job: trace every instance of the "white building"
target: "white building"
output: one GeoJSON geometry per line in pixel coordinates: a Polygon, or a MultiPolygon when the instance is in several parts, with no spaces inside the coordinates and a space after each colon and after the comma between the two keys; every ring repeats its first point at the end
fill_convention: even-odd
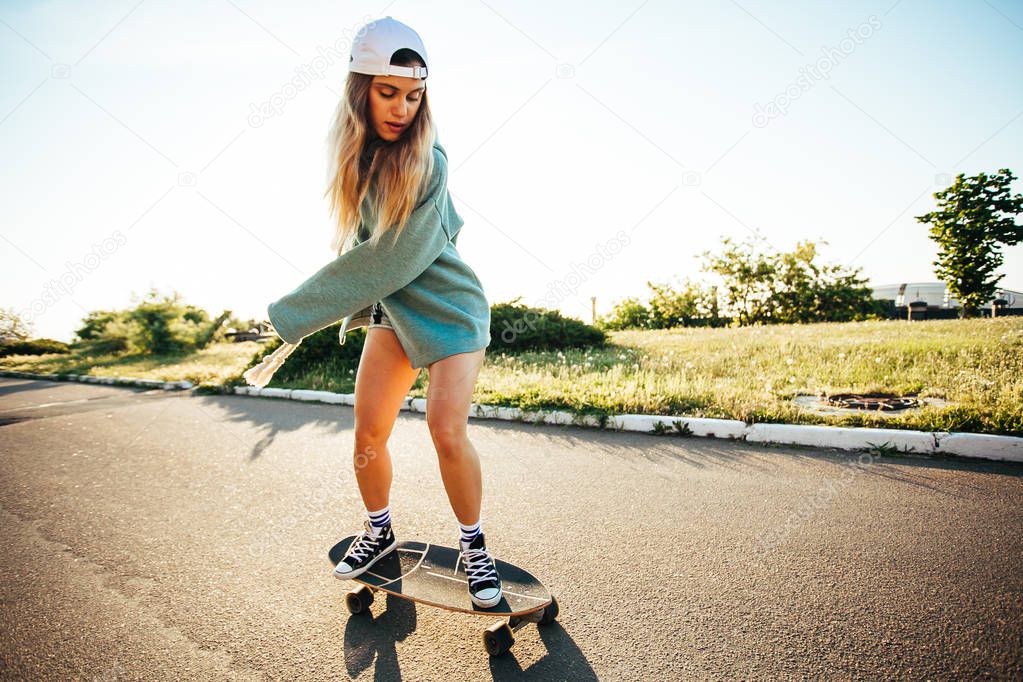
{"type": "MultiPolygon", "coordinates": [[[[929,308],[959,308],[960,304],[957,298],[949,293],[946,285],[942,282],[914,282],[906,283],[871,286],[873,298],[881,300],[885,299],[894,300],[896,307],[906,306],[915,301],[925,301],[929,308]]],[[[1005,300],[1007,308],[1018,308],[1023,307],[1023,293],[1000,288],[995,291],[993,299],[984,304],[981,308],[990,308],[993,300],[1005,300]]]]}

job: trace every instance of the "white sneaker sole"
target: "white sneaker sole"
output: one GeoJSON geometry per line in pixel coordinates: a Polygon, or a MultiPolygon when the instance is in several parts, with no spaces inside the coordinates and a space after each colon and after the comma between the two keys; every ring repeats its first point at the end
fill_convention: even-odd
{"type": "Polygon", "coordinates": [[[360,568],[347,573],[339,572],[335,566],[333,573],[334,577],[339,579],[346,580],[360,576],[381,559],[388,555],[392,551],[396,548],[397,543],[396,538],[392,543],[366,565],[360,568]]]}
{"type": "Polygon", "coordinates": [[[480,600],[471,594],[470,595],[471,601],[477,606],[484,608],[493,607],[501,601],[503,597],[503,588],[496,596],[488,600],[480,600]]]}

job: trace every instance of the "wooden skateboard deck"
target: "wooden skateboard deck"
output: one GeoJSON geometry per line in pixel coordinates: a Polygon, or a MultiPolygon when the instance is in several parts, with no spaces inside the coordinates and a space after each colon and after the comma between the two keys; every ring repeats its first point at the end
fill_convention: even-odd
{"type": "MultiPolygon", "coordinates": [[[[361,575],[351,580],[399,597],[449,610],[483,615],[492,614],[507,616],[524,615],[542,608],[551,602],[551,595],[539,580],[526,571],[496,558],[495,563],[501,579],[503,599],[493,607],[483,608],[473,604],[468,594],[467,577],[461,561],[461,553],[453,548],[416,541],[401,541],[390,554],[381,559],[361,575]]],[[[336,544],[329,552],[330,563],[334,567],[343,557],[356,536],[351,536],[336,544]]]]}
{"type": "MultiPolygon", "coordinates": [[[[372,591],[381,591],[402,598],[451,611],[456,611],[478,615],[492,615],[508,617],[508,622],[500,621],[483,632],[484,643],[491,656],[503,653],[514,641],[512,632],[528,622],[547,624],[556,618],[558,611],[557,601],[540,581],[527,571],[499,559],[494,560],[502,582],[502,600],[492,607],[482,609],[472,602],[468,593],[467,576],[461,561],[461,552],[449,547],[412,540],[399,542],[396,548],[360,575],[350,580],[363,586],[349,592],[345,603],[352,614],[364,612],[373,601],[372,591]]],[[[356,536],[352,535],[342,540],[329,549],[328,556],[332,568],[341,560],[356,536]]]]}

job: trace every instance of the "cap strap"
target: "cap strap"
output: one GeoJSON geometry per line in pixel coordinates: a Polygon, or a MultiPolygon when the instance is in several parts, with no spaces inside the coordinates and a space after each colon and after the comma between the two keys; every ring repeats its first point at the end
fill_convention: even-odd
{"type": "Polygon", "coordinates": [[[392,65],[387,65],[388,75],[393,75],[424,79],[427,78],[427,67],[417,65],[412,67],[392,65]]]}

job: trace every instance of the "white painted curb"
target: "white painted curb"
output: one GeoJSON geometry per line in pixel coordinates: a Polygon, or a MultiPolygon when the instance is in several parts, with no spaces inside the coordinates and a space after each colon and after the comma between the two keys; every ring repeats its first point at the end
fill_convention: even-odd
{"type": "Polygon", "coordinates": [[[937,447],[936,451],[966,457],[992,458],[1010,461],[1023,462],[1023,438],[1018,438],[988,434],[974,434],[953,432],[937,434],[937,447]],[[988,453],[997,453],[997,457],[988,453]]]}
{"type": "Polygon", "coordinates": [[[907,430],[836,427],[816,425],[798,425],[767,423],[756,423],[747,427],[746,441],[764,443],[778,443],[825,447],[837,447],[842,449],[857,450],[875,448],[892,448],[904,452],[936,452],[937,439],[933,433],[907,430]]]}
{"type": "Polygon", "coordinates": [[[41,379],[57,381],[75,381],[85,383],[134,386],[140,387],[159,388],[166,390],[177,390],[192,389],[195,385],[188,380],[166,381],[128,377],[103,377],[87,375],[65,374],[41,374],[8,370],[0,370],[0,376],[35,379],[41,379]]]}
{"type": "MultiPolygon", "coordinates": [[[[907,430],[762,423],[747,424],[737,420],[634,414],[612,415],[605,418],[556,410],[523,410],[519,408],[471,403],[470,417],[523,422],[588,426],[623,431],[742,440],[753,443],[766,443],[852,450],[891,450],[907,453],[951,455],[962,457],[1017,462],[1023,462],[1023,438],[1007,436],[953,432],[927,432],[907,430]]],[[[67,374],[34,374],[0,369],[0,376],[150,387],[172,390],[192,389],[193,383],[186,381],[165,382],[127,377],[101,377],[67,374]]],[[[227,386],[227,392],[241,395],[296,400],[354,406],[354,395],[315,390],[227,386]]],[[[426,399],[407,397],[400,409],[420,413],[426,413],[426,399]]]]}
{"type": "MultiPolygon", "coordinates": [[[[522,422],[590,426],[615,430],[671,435],[708,437],[768,444],[797,445],[848,450],[894,451],[902,453],[954,455],[962,457],[1018,462],[1023,462],[1023,438],[985,434],[949,432],[927,432],[908,430],[763,423],[750,424],[737,420],[634,414],[611,415],[602,423],[599,417],[555,410],[523,410],[519,408],[471,403],[470,417],[522,422]]],[[[234,386],[233,392],[240,395],[298,399],[354,406],[354,394],[244,386],[234,386]]],[[[426,399],[406,397],[400,409],[418,413],[426,413],[426,399]]]]}

